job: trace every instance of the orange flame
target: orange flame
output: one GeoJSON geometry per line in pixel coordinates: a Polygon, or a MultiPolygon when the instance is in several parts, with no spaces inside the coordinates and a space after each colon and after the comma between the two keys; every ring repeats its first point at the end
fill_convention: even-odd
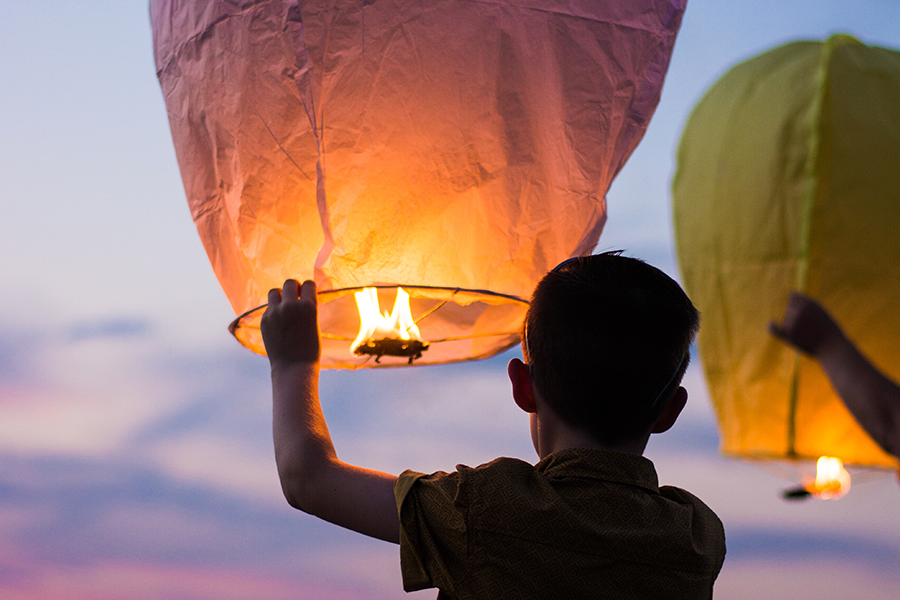
{"type": "Polygon", "coordinates": [[[352,353],[367,341],[385,339],[408,340],[421,340],[419,329],[412,318],[408,293],[398,287],[394,307],[389,315],[386,310],[384,315],[380,314],[378,297],[376,288],[369,287],[355,293],[356,300],[360,316],[360,331],[350,348],[352,353]]]}
{"type": "Polygon", "coordinates": [[[850,474],[844,469],[841,459],[821,455],[817,462],[817,472],[815,480],[806,485],[807,490],[812,494],[822,499],[838,499],[849,491],[851,483],[850,474]]]}

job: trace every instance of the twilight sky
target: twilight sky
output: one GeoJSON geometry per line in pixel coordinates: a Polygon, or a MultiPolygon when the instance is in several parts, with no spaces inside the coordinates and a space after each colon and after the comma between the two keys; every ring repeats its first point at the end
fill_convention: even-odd
{"type": "MultiPolygon", "coordinates": [[[[0,487],[0,597],[13,600],[402,599],[397,547],[349,533],[292,510],[281,497],[272,456],[267,361],[238,346],[225,329],[233,314],[212,273],[187,209],[152,59],[146,0],[4,0],[0,31],[0,487]]],[[[716,589],[717,598],[864,599],[900,597],[900,487],[893,473],[855,471],[853,490],[842,500],[785,504],[778,493],[798,480],[800,466],[749,463],[722,458],[698,360],[688,373],[689,408],[672,431],[651,441],[648,451],[664,483],[679,485],[702,497],[724,520],[729,553],[716,589]]],[[[787,41],[847,32],[867,43],[900,48],[900,4],[894,0],[758,0],[690,0],[659,108],[644,139],[609,193],[609,219],[598,248],[623,248],[677,276],[670,225],[669,188],[677,140],[689,110],[719,75],[736,62],[787,41]]],[[[321,383],[324,407],[341,459],[387,471],[452,469],[456,463],[479,464],[502,454],[534,460],[525,417],[512,402],[504,372],[513,351],[486,361],[441,367],[373,372],[326,372],[321,383]]],[[[432,599],[434,590],[412,595],[432,599]]]]}

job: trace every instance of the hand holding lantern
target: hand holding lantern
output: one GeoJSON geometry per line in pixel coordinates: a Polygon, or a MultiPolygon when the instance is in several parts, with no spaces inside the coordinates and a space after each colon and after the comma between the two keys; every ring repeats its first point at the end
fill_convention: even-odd
{"type": "Polygon", "coordinates": [[[315,282],[308,280],[301,285],[293,278],[285,281],[282,289],[275,288],[269,291],[267,308],[261,320],[261,329],[268,356],[273,367],[296,363],[319,363],[321,351],[317,318],[317,296],[315,282]]]}
{"type": "Polygon", "coordinates": [[[795,292],[790,295],[782,324],[771,322],[768,329],[774,336],[804,352],[813,356],[819,356],[824,349],[843,338],[843,333],[838,325],[818,303],[807,296],[795,292]]]}

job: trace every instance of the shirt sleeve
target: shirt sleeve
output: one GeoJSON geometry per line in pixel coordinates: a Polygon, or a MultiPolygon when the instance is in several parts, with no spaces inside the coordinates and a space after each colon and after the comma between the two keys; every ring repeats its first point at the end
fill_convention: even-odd
{"type": "Polygon", "coordinates": [[[467,567],[468,552],[467,535],[467,509],[459,484],[460,480],[459,473],[438,472],[430,475],[405,470],[399,477],[394,487],[394,492],[400,520],[400,557],[403,586],[406,592],[435,587],[453,595],[454,582],[463,580],[467,567]]]}

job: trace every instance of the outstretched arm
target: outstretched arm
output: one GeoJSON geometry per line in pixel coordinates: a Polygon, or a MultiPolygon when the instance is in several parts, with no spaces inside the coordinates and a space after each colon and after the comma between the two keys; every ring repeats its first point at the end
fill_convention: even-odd
{"type": "Polygon", "coordinates": [[[268,307],[261,320],[261,329],[271,367],[273,391],[273,429],[276,461],[283,491],[288,502],[296,508],[341,526],[384,540],[399,543],[399,522],[393,492],[395,476],[342,463],[337,457],[319,401],[318,390],[320,348],[317,318],[317,300],[315,283],[305,281],[301,287],[296,280],[287,280],[282,288],[269,291],[268,307]]]}
{"type": "Polygon", "coordinates": [[[885,451],[900,458],[900,387],[876,369],[844,334],[838,325],[822,306],[807,296],[794,292],[789,299],[782,324],[770,323],[769,330],[775,336],[818,360],[835,390],[860,424],[885,451]]]}

